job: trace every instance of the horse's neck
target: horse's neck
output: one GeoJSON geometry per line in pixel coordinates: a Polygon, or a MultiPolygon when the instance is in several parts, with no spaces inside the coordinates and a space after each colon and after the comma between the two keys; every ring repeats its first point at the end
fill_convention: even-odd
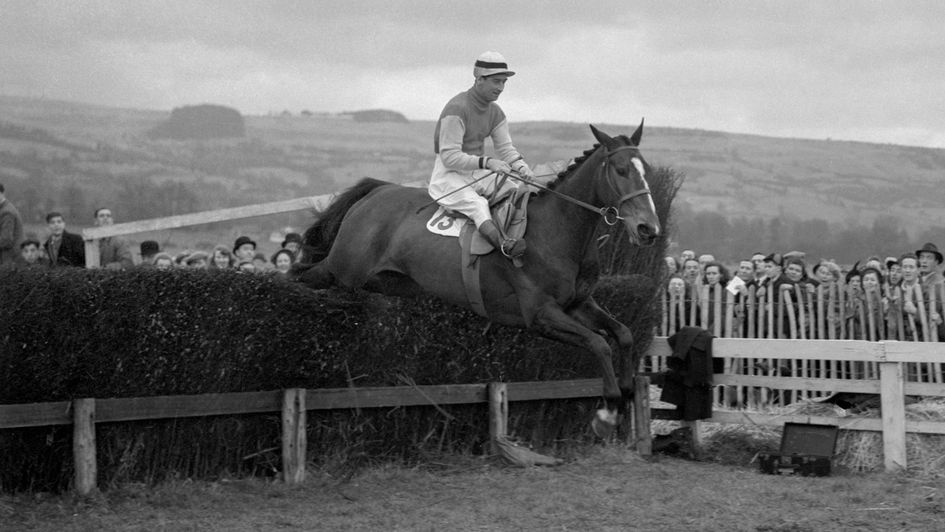
{"type": "MultiPolygon", "coordinates": [[[[555,254],[574,258],[579,265],[585,260],[589,250],[593,245],[601,218],[599,214],[574,204],[549,191],[529,202],[529,233],[540,233],[548,246],[553,249],[555,254]]],[[[597,163],[597,157],[591,157],[580,167],[576,169],[556,186],[555,191],[596,207],[600,207],[594,193],[594,169],[597,163]]]]}

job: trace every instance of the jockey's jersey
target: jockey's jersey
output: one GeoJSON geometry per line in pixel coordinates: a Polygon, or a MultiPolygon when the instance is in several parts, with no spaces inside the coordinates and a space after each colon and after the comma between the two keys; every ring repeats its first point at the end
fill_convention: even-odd
{"type": "Polygon", "coordinates": [[[440,144],[444,133],[455,133],[449,137],[456,139],[460,131],[443,131],[448,128],[462,127],[462,138],[461,151],[468,155],[483,156],[484,139],[490,135],[506,118],[501,108],[494,102],[485,101],[476,95],[475,91],[470,89],[455,96],[448,102],[441,113],[436,126],[434,137],[434,151],[438,154],[447,147],[440,144]]]}
{"type": "Polygon", "coordinates": [[[434,150],[448,168],[455,170],[471,170],[483,167],[481,158],[484,154],[484,139],[491,136],[497,156],[509,163],[521,157],[512,144],[505,114],[496,103],[487,101],[478,96],[472,88],[456,95],[446,104],[437,122],[434,137],[434,150]]]}

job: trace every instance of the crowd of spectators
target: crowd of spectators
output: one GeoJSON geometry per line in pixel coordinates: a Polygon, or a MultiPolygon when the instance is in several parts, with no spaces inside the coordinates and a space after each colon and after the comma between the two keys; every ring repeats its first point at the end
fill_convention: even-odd
{"type": "MultiPolygon", "coordinates": [[[[151,268],[162,270],[178,268],[224,270],[285,275],[298,258],[302,241],[300,233],[287,233],[278,251],[270,257],[258,250],[256,242],[250,236],[239,236],[231,246],[221,244],[206,250],[187,250],[173,255],[161,249],[157,241],[147,240],[140,243],[140,259],[136,261],[130,245],[123,237],[115,236],[98,239],[99,265],[108,270],[126,270],[134,268],[151,268]]],[[[46,234],[43,240],[25,235],[22,219],[14,205],[6,198],[4,186],[0,182],[0,266],[14,264],[30,267],[58,268],[67,267],[86,267],[86,247],[81,235],[68,231],[66,217],[60,212],[49,212],[46,216],[46,234]]],[[[101,207],[93,212],[93,223],[97,228],[115,223],[111,208],[101,207]]]]}
{"type": "MultiPolygon", "coordinates": [[[[710,254],[697,255],[693,250],[683,250],[679,256],[665,256],[668,278],[665,291],[672,300],[685,301],[684,314],[693,307],[706,307],[711,323],[717,284],[733,294],[736,305],[735,316],[743,312],[746,299],[752,297],[761,302],[766,296],[778,298],[787,293],[798,301],[806,294],[817,294],[828,308],[834,304],[837,320],[853,318],[865,308],[876,314],[871,319],[878,323],[890,323],[898,317],[908,320],[926,320],[936,330],[939,341],[945,341],[942,304],[945,294],[942,269],[943,255],[934,243],[928,242],[919,249],[888,257],[871,256],[843,268],[834,261],[824,259],[808,264],[805,252],[795,251],[784,253],[757,253],[730,263],[731,269],[710,254]]],[[[851,327],[862,327],[867,320],[862,319],[849,321],[851,327]]]]}

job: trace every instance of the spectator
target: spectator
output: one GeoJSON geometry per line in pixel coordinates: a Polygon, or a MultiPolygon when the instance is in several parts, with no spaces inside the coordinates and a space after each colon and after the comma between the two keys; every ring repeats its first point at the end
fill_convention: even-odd
{"type": "Polygon", "coordinates": [[[766,256],[764,253],[756,252],[751,256],[751,261],[754,265],[755,284],[759,285],[765,277],[765,269],[764,265],[766,256]]]}
{"type": "Polygon", "coordinates": [[[713,329],[716,321],[715,310],[715,302],[718,300],[722,301],[723,308],[726,297],[724,291],[720,291],[718,297],[716,294],[717,287],[723,287],[729,282],[729,274],[726,268],[720,263],[716,261],[708,261],[704,268],[703,275],[706,289],[701,289],[705,292],[699,297],[700,310],[702,310],[704,305],[707,305],[707,310],[705,314],[709,320],[701,326],[709,330],[713,329]]]}
{"type": "Polygon", "coordinates": [[[679,273],[679,264],[676,259],[672,256],[667,255],[664,259],[666,264],[667,271],[670,276],[674,275],[679,273]]]}
{"type": "Polygon", "coordinates": [[[186,268],[186,260],[188,256],[192,253],[189,249],[185,249],[185,250],[181,252],[174,256],[173,261],[175,268],[186,268]]]}
{"type": "Polygon", "coordinates": [[[65,231],[66,225],[63,215],[58,212],[51,212],[46,215],[46,220],[50,235],[43,245],[51,267],[62,267],[67,266],[85,268],[85,244],[83,238],[79,235],[65,231]]]}
{"type": "Polygon", "coordinates": [[[898,259],[894,257],[888,257],[885,262],[887,275],[886,276],[887,293],[893,289],[900,287],[902,282],[902,270],[901,265],[898,259]]]}
{"type": "Polygon", "coordinates": [[[261,273],[269,270],[269,262],[266,257],[261,251],[256,251],[253,256],[252,261],[254,264],[256,272],[261,273]]]}
{"type": "Polygon", "coordinates": [[[0,266],[7,264],[12,264],[19,261],[20,251],[20,244],[24,237],[24,231],[21,217],[15,206],[6,198],[4,185],[0,182],[0,266]]]}
{"type": "Polygon", "coordinates": [[[288,249],[284,248],[279,250],[272,256],[271,261],[275,268],[275,272],[282,275],[287,274],[291,266],[294,261],[294,254],[288,249]]]}
{"type": "Polygon", "coordinates": [[[698,288],[701,284],[701,278],[702,272],[700,264],[696,259],[692,258],[693,259],[687,259],[683,264],[682,277],[690,288],[698,288]]]}
{"type": "Polygon", "coordinates": [[[152,267],[155,255],[160,252],[159,243],[153,240],[146,240],[139,245],[141,261],[140,266],[147,267],[152,267]]]}
{"type": "Polygon", "coordinates": [[[233,253],[236,258],[238,263],[246,261],[252,262],[255,254],[256,244],[252,239],[247,236],[241,236],[236,239],[233,248],[233,253]]]}
{"type": "Polygon", "coordinates": [[[683,250],[680,255],[679,262],[684,265],[687,260],[696,259],[696,253],[692,250],[683,250]]]}
{"type": "Polygon", "coordinates": [[[286,234],[281,246],[283,249],[287,249],[292,253],[294,257],[298,257],[302,242],[301,234],[292,232],[286,234]]]}
{"type": "Polygon", "coordinates": [[[209,269],[225,270],[229,270],[234,268],[236,260],[230,249],[223,245],[217,245],[214,249],[210,260],[209,269]]]}
{"type": "Polygon", "coordinates": [[[208,264],[209,257],[208,253],[201,251],[197,251],[188,255],[183,261],[186,268],[193,269],[206,269],[208,264]]]}
{"type": "Polygon", "coordinates": [[[760,297],[764,295],[769,288],[776,288],[785,280],[782,274],[782,258],[780,254],[776,253],[772,253],[764,257],[764,271],[765,275],[763,279],[758,282],[759,288],[757,295],[760,297]]]}
{"type": "Polygon", "coordinates": [[[843,310],[840,306],[839,282],[841,277],[841,269],[835,262],[828,260],[821,260],[815,267],[813,271],[813,277],[818,281],[823,300],[824,323],[828,330],[824,332],[824,338],[835,339],[840,339],[840,324],[844,315],[843,310]]]}
{"type": "MultiPolygon", "coordinates": [[[[123,270],[132,268],[134,265],[131,252],[126,242],[120,236],[114,236],[99,239],[99,260],[101,267],[111,270],[123,270]]],[[[114,221],[112,212],[109,208],[97,208],[94,214],[94,224],[99,227],[104,227],[113,225],[114,221]]]]}
{"type": "Polygon", "coordinates": [[[885,340],[884,326],[886,313],[889,307],[888,301],[882,295],[882,272],[874,267],[865,267],[861,273],[861,280],[865,304],[866,320],[862,325],[869,333],[861,339],[873,340],[885,340]]]}
{"type": "Polygon", "coordinates": [[[943,278],[938,266],[943,262],[943,254],[938,250],[936,245],[930,242],[925,244],[921,249],[916,251],[916,255],[918,259],[919,272],[920,276],[919,281],[924,291],[928,290],[930,286],[943,283],[943,278]]]}
{"type": "Polygon", "coordinates": [[[173,257],[169,254],[165,252],[160,252],[154,256],[153,266],[155,270],[172,270],[175,266],[175,262],[173,257]]]}
{"type": "Polygon", "coordinates": [[[40,243],[36,240],[32,239],[28,239],[21,242],[20,246],[22,263],[28,266],[46,266],[46,261],[40,252],[40,243]]]}
{"type": "Polygon", "coordinates": [[[710,263],[715,261],[714,255],[708,254],[703,254],[698,257],[698,261],[701,269],[704,271],[706,265],[710,263]]]}

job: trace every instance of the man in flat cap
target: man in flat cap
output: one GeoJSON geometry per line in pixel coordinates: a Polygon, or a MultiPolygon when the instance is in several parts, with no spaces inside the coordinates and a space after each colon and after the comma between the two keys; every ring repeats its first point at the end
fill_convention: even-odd
{"type": "Polygon", "coordinates": [[[446,105],[437,122],[434,138],[435,163],[428,189],[430,196],[447,209],[461,213],[472,219],[478,229],[501,253],[510,258],[522,257],[526,248],[525,241],[506,238],[492,219],[487,198],[495,193],[500,185],[517,187],[520,183],[514,179],[501,179],[503,174],[515,173],[528,180],[535,176],[512,143],[505,114],[495,102],[504,89],[507,79],[515,74],[508,66],[503,56],[496,52],[483,52],[475,62],[473,70],[475,81],[471,88],[454,96],[446,105]],[[487,137],[492,139],[495,157],[485,156],[484,142],[487,137]],[[495,177],[484,177],[492,173],[497,173],[495,177]]]}

